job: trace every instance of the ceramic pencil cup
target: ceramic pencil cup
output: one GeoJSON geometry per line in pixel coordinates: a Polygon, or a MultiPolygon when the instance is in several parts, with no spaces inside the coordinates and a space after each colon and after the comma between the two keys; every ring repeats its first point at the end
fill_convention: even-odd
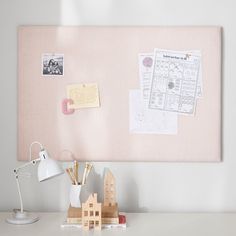
{"type": "Polygon", "coordinates": [[[71,185],[70,192],[70,203],[72,207],[80,208],[81,206],[80,197],[81,189],[81,185],[71,185]]]}

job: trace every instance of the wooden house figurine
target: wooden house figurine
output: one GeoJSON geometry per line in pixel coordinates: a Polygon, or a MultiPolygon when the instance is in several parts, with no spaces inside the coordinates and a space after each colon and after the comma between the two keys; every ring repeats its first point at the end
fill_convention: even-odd
{"type": "Polygon", "coordinates": [[[109,169],[105,174],[104,179],[104,199],[103,203],[98,203],[97,198],[97,194],[95,193],[90,195],[86,202],[82,204],[82,208],[75,208],[70,206],[68,210],[67,223],[76,224],[81,224],[84,230],[88,230],[91,228],[101,230],[102,225],[106,226],[107,225],[113,225],[125,224],[125,216],[119,215],[118,205],[116,201],[116,182],[112,173],[109,169]]]}
{"type": "Polygon", "coordinates": [[[116,201],[116,184],[115,179],[111,171],[109,170],[108,170],[105,175],[104,180],[104,201],[102,207],[102,220],[103,224],[118,224],[119,222],[119,218],[118,205],[116,201]]]}
{"type": "Polygon", "coordinates": [[[95,193],[93,194],[91,194],[88,199],[85,203],[82,203],[82,223],[83,229],[88,230],[91,228],[101,230],[101,224],[102,226],[101,217],[101,213],[102,215],[101,208],[101,203],[98,203],[97,200],[97,194],[95,193]]]}
{"type": "Polygon", "coordinates": [[[110,170],[108,170],[105,175],[104,182],[104,206],[115,206],[117,204],[116,201],[116,192],[115,179],[113,175],[110,170]]]}

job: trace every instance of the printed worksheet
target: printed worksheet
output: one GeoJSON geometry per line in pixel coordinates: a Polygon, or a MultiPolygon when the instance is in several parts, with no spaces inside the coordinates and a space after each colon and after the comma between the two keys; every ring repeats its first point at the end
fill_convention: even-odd
{"type": "Polygon", "coordinates": [[[202,62],[200,59],[199,72],[198,79],[197,94],[197,98],[201,98],[203,95],[203,88],[202,73],[202,62]]]}
{"type": "Polygon", "coordinates": [[[139,72],[140,82],[140,86],[142,93],[143,98],[145,102],[148,102],[151,86],[151,80],[153,65],[153,59],[154,53],[141,53],[143,54],[139,54],[139,72]]]}
{"type": "Polygon", "coordinates": [[[129,97],[129,125],[130,133],[151,134],[165,134],[176,135],[178,130],[178,115],[175,113],[149,109],[145,106],[141,90],[130,90],[129,97]]]}
{"type": "Polygon", "coordinates": [[[175,51],[156,49],[154,52],[154,63],[153,67],[151,88],[149,100],[149,108],[154,109],[179,113],[192,115],[194,113],[195,109],[197,95],[197,91],[199,74],[200,60],[200,56],[181,52],[175,51]]]}
{"type": "MultiPolygon", "coordinates": [[[[139,54],[139,69],[140,87],[142,92],[143,98],[146,101],[144,102],[148,102],[151,88],[152,73],[153,67],[153,63],[154,53],[141,53],[143,54],[139,54]]],[[[198,77],[197,94],[197,98],[198,98],[202,97],[203,91],[202,75],[202,71],[201,60],[200,61],[199,72],[198,77]]],[[[185,53],[195,55],[201,57],[201,52],[198,50],[193,50],[191,51],[182,51],[185,53]]]]}
{"type": "Polygon", "coordinates": [[[201,98],[203,95],[203,88],[202,73],[202,67],[201,52],[200,50],[193,50],[189,51],[184,51],[184,53],[190,54],[194,56],[195,56],[195,55],[200,57],[200,62],[199,69],[198,78],[197,93],[197,98],[201,98]]]}

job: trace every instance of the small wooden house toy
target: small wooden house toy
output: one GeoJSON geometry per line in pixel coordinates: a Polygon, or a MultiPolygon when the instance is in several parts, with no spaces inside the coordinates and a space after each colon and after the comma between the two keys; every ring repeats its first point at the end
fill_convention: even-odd
{"type": "Polygon", "coordinates": [[[97,229],[101,230],[101,203],[98,203],[97,200],[97,194],[95,193],[93,194],[91,194],[88,199],[85,203],[82,203],[82,223],[83,229],[88,230],[91,228],[97,229]]]}

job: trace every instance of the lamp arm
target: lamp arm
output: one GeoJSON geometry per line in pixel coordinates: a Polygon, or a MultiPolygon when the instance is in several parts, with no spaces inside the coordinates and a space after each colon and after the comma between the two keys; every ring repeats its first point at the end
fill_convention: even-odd
{"type": "Polygon", "coordinates": [[[23,213],[23,204],[21,192],[19,181],[18,177],[19,179],[19,176],[14,177],[16,178],[16,180],[17,188],[20,200],[20,212],[23,213]]]}
{"type": "Polygon", "coordinates": [[[38,144],[40,146],[41,150],[43,149],[43,145],[39,142],[37,141],[35,141],[31,143],[29,150],[29,159],[31,162],[32,158],[32,147],[34,144],[38,144]]]}
{"type": "Polygon", "coordinates": [[[41,160],[39,159],[41,158],[36,158],[38,159],[33,160],[22,165],[15,169],[14,170],[15,177],[17,186],[17,188],[20,200],[20,210],[22,214],[23,212],[23,204],[21,191],[20,187],[19,178],[19,171],[24,168],[30,165],[34,165],[41,160]]]}
{"type": "Polygon", "coordinates": [[[19,170],[23,169],[28,166],[30,165],[34,165],[41,160],[39,159],[41,158],[36,158],[38,159],[35,159],[20,166],[14,169],[14,173],[17,174],[18,174],[19,170]]]}

